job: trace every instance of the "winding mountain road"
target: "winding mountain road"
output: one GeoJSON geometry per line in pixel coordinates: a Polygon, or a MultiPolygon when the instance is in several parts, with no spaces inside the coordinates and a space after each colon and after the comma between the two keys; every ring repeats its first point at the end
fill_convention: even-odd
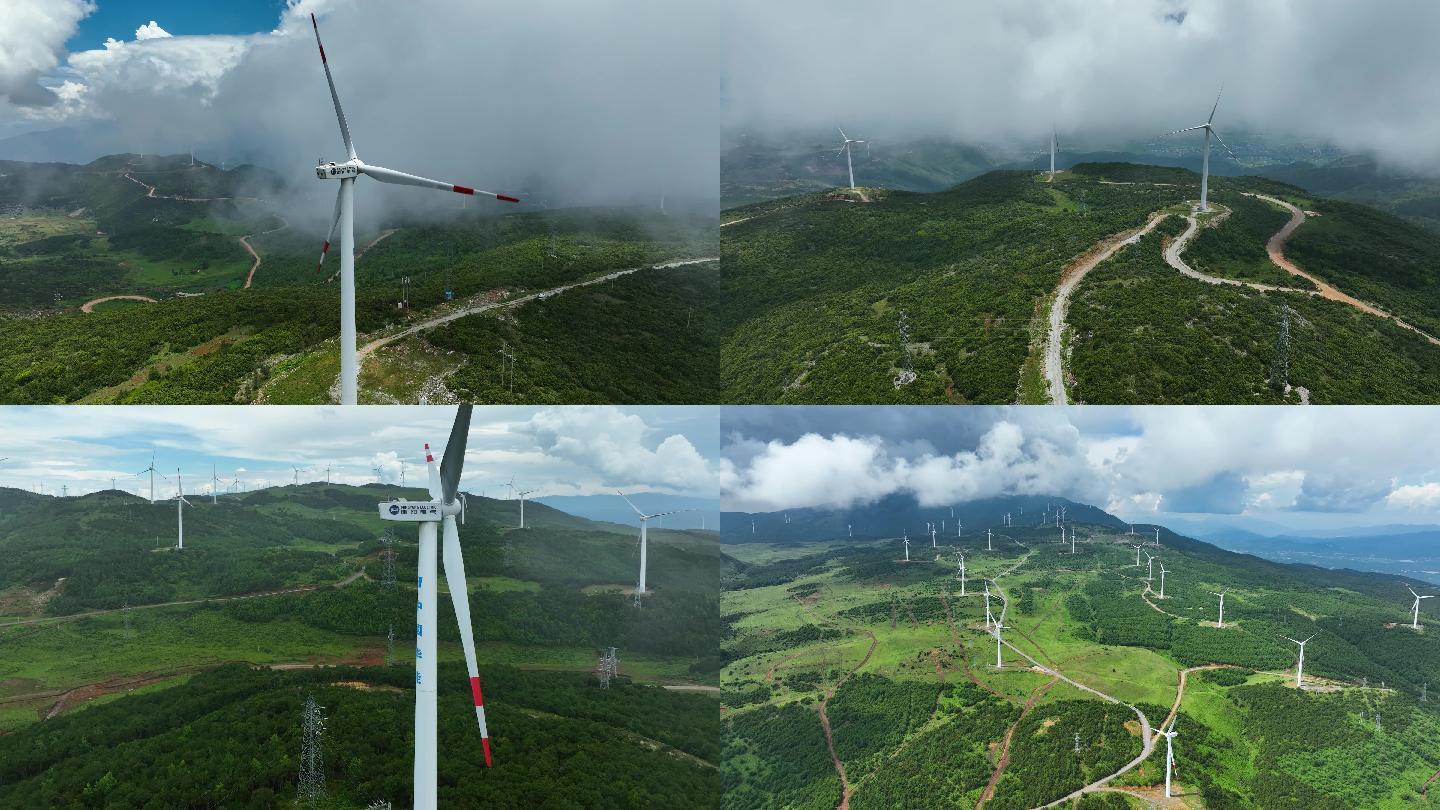
{"type": "Polygon", "coordinates": [[[477,313],[519,305],[533,300],[547,298],[570,290],[606,282],[643,270],[664,269],[718,261],[717,256],[697,259],[676,260],[617,271],[595,278],[551,288],[520,297],[499,301],[478,300],[474,298],[459,308],[428,319],[389,335],[375,339],[360,347],[357,353],[357,365],[362,365],[367,357],[375,351],[392,342],[417,333],[431,330],[446,323],[477,313]]]}
{"type": "Polygon", "coordinates": [[[102,303],[115,300],[128,300],[152,303],[156,303],[156,299],[146,296],[125,294],[127,295],[114,295],[93,299],[82,304],[80,308],[82,312],[88,313],[93,312],[94,307],[102,303]]]}
{"type": "Polygon", "coordinates": [[[1051,402],[1058,405],[1069,404],[1064,383],[1063,356],[1063,334],[1069,299],[1085,275],[1124,247],[1137,242],[1156,227],[1167,216],[1162,212],[1156,212],[1140,227],[1106,238],[1066,268],[1062,273],[1050,311],[1044,359],[1044,370],[1051,402]]]}

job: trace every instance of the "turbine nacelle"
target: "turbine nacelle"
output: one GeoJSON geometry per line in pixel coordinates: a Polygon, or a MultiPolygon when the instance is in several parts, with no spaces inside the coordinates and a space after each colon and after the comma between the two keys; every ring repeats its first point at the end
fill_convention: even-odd
{"type": "Polygon", "coordinates": [[[322,180],[331,179],[341,179],[358,177],[361,173],[362,164],[357,158],[341,163],[320,161],[316,168],[317,178],[322,180]]]}
{"type": "Polygon", "coordinates": [[[407,522],[435,522],[447,516],[460,516],[464,510],[464,499],[458,499],[448,504],[437,501],[411,501],[401,500],[382,502],[378,506],[379,516],[385,520],[407,522]]]}

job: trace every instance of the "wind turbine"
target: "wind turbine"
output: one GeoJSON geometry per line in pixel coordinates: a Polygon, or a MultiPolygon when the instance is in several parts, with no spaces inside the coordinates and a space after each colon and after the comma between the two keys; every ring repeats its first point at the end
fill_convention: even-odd
{"type": "Polygon", "coordinates": [[[932,539],[932,548],[938,548],[936,537],[936,530],[932,523],[930,531],[932,539]]]}
{"type": "Polygon", "coordinates": [[[1056,172],[1056,156],[1058,148],[1058,131],[1052,122],[1052,137],[1050,141],[1050,163],[1049,178],[1052,183],[1056,172]]]}
{"type": "MultiPolygon", "coordinates": [[[[515,490],[519,500],[519,528],[524,530],[524,509],[525,499],[529,494],[533,494],[536,490],[524,490],[526,491],[515,490]]],[[[643,522],[642,527],[643,530],[643,522]]]]}
{"type": "Polygon", "coordinates": [[[849,187],[852,189],[856,188],[853,173],[853,164],[851,152],[851,144],[855,144],[868,143],[863,140],[851,139],[845,134],[843,129],[838,128],[842,137],[842,144],[836,152],[836,157],[843,152],[847,159],[847,167],[849,175],[849,187]]]}
{"type": "Polygon", "coordinates": [[[1148,581],[1153,579],[1153,562],[1156,558],[1145,551],[1145,555],[1147,559],[1147,576],[1144,578],[1148,581]]]}
{"type": "Polygon", "coordinates": [[[989,588],[989,583],[987,580],[984,585],[985,611],[985,625],[987,629],[993,624],[993,618],[990,607],[990,602],[991,594],[989,588]]]}
{"type": "Polygon", "coordinates": [[[1296,683],[1296,689],[1303,689],[1303,673],[1304,651],[1305,645],[1316,636],[1313,635],[1303,641],[1298,641],[1285,636],[1286,640],[1299,645],[1299,656],[1297,664],[1296,683]]]}
{"type": "Polygon", "coordinates": [[[993,551],[992,538],[993,532],[989,529],[987,529],[987,551],[993,551]]]}
{"type": "Polygon", "coordinates": [[[1160,586],[1158,598],[1163,599],[1165,598],[1164,593],[1164,582],[1165,574],[1168,572],[1162,561],[1160,569],[1160,586]]]}
{"type": "Polygon", "coordinates": [[[905,555],[905,562],[910,562],[908,547],[909,547],[908,538],[908,532],[903,536],[905,555]]]}
{"type": "Polygon", "coordinates": [[[186,506],[194,506],[183,497],[183,482],[181,479],[180,471],[177,467],[177,493],[175,497],[177,508],[177,550],[183,550],[183,508],[186,506]]]}
{"type": "Polygon", "coordinates": [[[1422,596],[1418,594],[1406,585],[1407,590],[1414,596],[1413,612],[1412,629],[1420,629],[1418,622],[1418,613],[1420,605],[1420,600],[1428,598],[1434,598],[1433,594],[1422,596]]]}
{"type": "MultiPolygon", "coordinates": [[[[152,450],[152,460],[147,468],[135,474],[136,478],[149,472],[150,486],[150,503],[155,504],[154,482],[154,477],[157,470],[153,467],[155,454],[152,450]]],[[[162,473],[162,478],[164,477],[162,473]]]]}
{"type": "Polygon", "coordinates": [[[218,504],[218,486],[219,482],[218,475],[215,465],[212,464],[212,505],[218,504]]]}
{"type": "Polygon", "coordinates": [[[458,488],[463,469],[472,405],[460,404],[438,471],[429,447],[425,444],[430,502],[401,500],[378,503],[379,516],[384,520],[417,522],[419,547],[417,580],[416,637],[415,749],[413,777],[414,807],[418,810],[435,810],[438,805],[437,768],[437,662],[438,609],[437,556],[443,557],[446,579],[461,636],[486,767],[491,767],[492,761],[470,616],[467,584],[456,519],[464,520],[465,502],[458,488]],[[437,530],[442,528],[441,553],[437,555],[437,530]]]}
{"type": "Polygon", "coordinates": [[[1071,542],[1071,554],[1076,554],[1076,532],[1074,527],[1072,524],[1071,529],[1071,534],[1070,538],[1071,542]]]}
{"type": "Polygon", "coordinates": [[[1002,638],[1001,633],[1003,626],[1003,611],[1002,616],[994,621],[993,630],[997,645],[997,654],[995,668],[998,669],[1002,668],[1002,638]]]}
{"type": "Polygon", "coordinates": [[[1155,534],[1155,538],[1154,543],[1155,547],[1160,548],[1160,530],[1158,526],[1154,529],[1155,534]]]}
{"type": "Polygon", "coordinates": [[[1131,547],[1135,549],[1136,553],[1136,559],[1134,567],[1139,567],[1140,563],[1139,558],[1142,547],[1143,549],[1143,544],[1139,545],[1131,545],[1131,547]]]}
{"type": "Polygon", "coordinates": [[[1172,720],[1169,731],[1161,730],[1158,732],[1167,739],[1166,771],[1165,797],[1168,798],[1172,797],[1171,786],[1171,775],[1174,768],[1173,741],[1178,734],[1175,730],[1175,724],[1176,720],[1172,720]]]}
{"type": "Polygon", "coordinates": [[[358,372],[356,346],[354,263],[354,184],[360,175],[367,175],[380,182],[444,190],[467,195],[486,195],[502,201],[519,203],[518,198],[425,178],[365,163],[359,159],[338,96],[318,30],[318,25],[312,13],[312,24],[348,159],[341,163],[321,162],[316,168],[317,178],[340,180],[331,227],[323,246],[317,270],[322,266],[336,228],[340,227],[341,267],[341,404],[354,405],[357,401],[358,372]]]}
{"type": "MultiPolygon", "coordinates": [[[[647,554],[648,548],[647,525],[649,520],[655,518],[690,510],[674,510],[667,512],[652,514],[647,514],[638,509],[629,498],[617,490],[618,494],[632,507],[639,517],[640,521],[640,567],[638,584],[635,596],[635,606],[640,606],[642,596],[647,593],[647,554]]],[[[521,493],[523,510],[523,497],[525,493],[521,493]]]]}
{"type": "Polygon", "coordinates": [[[1223,613],[1225,592],[1210,592],[1219,597],[1219,613],[1217,622],[1217,626],[1222,628],[1224,627],[1223,618],[1223,613]]]}
{"type": "Polygon", "coordinates": [[[1208,189],[1210,146],[1210,139],[1212,135],[1235,160],[1239,160],[1220,137],[1213,127],[1213,121],[1223,89],[1223,85],[1210,114],[1206,122],[1190,127],[1166,133],[1166,135],[1174,135],[1197,130],[1205,130],[1202,164],[1202,176],[1201,195],[1199,211],[1204,212],[1208,211],[1208,189]]]}
{"type": "Polygon", "coordinates": [[[305,471],[309,471],[308,468],[299,468],[292,465],[292,469],[294,472],[294,477],[293,479],[294,483],[298,485],[298,476],[299,472],[305,471]]]}

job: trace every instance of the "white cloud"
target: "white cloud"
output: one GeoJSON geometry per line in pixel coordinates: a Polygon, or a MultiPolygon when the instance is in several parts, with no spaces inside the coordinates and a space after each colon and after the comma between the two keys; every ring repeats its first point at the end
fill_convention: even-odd
{"type": "Polygon", "coordinates": [[[618,487],[640,480],[666,481],[672,492],[712,492],[717,486],[716,469],[696,449],[689,439],[678,433],[664,437],[652,450],[646,444],[652,430],[638,414],[622,412],[619,408],[606,406],[581,408],[567,407],[541,410],[516,429],[532,438],[538,448],[547,455],[583,466],[599,474],[600,483],[618,487]]]}
{"type": "Polygon", "coordinates": [[[153,19],[147,25],[143,25],[137,28],[135,35],[136,40],[144,40],[164,38],[170,38],[172,35],[159,26],[153,19]]]}
{"type": "MultiPolygon", "coordinates": [[[[826,414],[832,432],[779,441],[766,435],[767,421],[753,408],[746,421],[748,432],[727,434],[720,480],[726,508],[744,510],[847,506],[895,493],[910,494],[927,506],[1007,494],[1053,494],[1103,506],[1123,516],[1155,515],[1180,508],[1227,514],[1327,512],[1326,520],[1350,520],[1335,513],[1342,510],[1361,517],[1388,506],[1417,512],[1416,519],[1440,520],[1440,484],[1414,484],[1435,478],[1440,445],[1432,426],[1440,419],[1440,408],[1199,408],[1197,407],[970,409],[966,416],[991,425],[965,449],[937,452],[914,440],[909,425],[930,423],[942,409],[915,411],[907,425],[894,425],[890,412],[845,411],[850,427],[840,430],[841,412],[826,414]],[[902,431],[903,440],[891,442],[885,431],[902,431]]],[[[774,422],[782,431],[789,421],[777,414],[774,422]]]]}
{"type": "Polygon", "coordinates": [[[39,83],[40,77],[56,68],[64,54],[64,43],[74,32],[79,21],[94,10],[95,6],[87,0],[6,0],[3,16],[0,20],[0,98],[7,97],[13,104],[23,106],[47,106],[56,103],[57,95],[39,83]]]}
{"type": "Polygon", "coordinates": [[[1386,498],[1387,505],[1393,508],[1408,510],[1440,511],[1440,483],[1431,482],[1423,484],[1404,485],[1396,488],[1386,498]]]}

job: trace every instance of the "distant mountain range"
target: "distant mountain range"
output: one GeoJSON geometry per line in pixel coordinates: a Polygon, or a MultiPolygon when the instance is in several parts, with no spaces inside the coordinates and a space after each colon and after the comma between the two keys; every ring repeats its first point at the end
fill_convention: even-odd
{"type": "Polygon", "coordinates": [[[1063,507],[1067,510],[1066,520],[1125,529],[1129,524],[1099,508],[1061,498],[1041,496],[1017,496],[983,499],[942,507],[921,506],[911,495],[890,495],[873,503],[842,509],[797,509],[763,513],[727,512],[722,514],[721,543],[799,543],[852,537],[869,539],[899,537],[905,534],[917,539],[927,533],[927,524],[932,523],[949,538],[959,531],[966,537],[983,536],[986,529],[1004,531],[1004,515],[1009,512],[1013,526],[1038,526],[1047,513],[1053,523],[1054,510],[1063,507]]]}

